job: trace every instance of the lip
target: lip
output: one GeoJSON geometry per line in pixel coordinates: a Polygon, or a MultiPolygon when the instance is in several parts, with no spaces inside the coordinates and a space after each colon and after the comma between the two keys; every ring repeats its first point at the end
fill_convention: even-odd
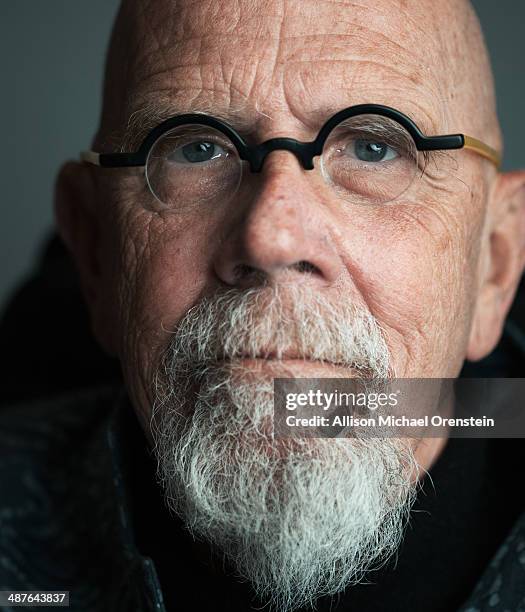
{"type": "Polygon", "coordinates": [[[277,353],[271,352],[257,355],[245,355],[243,354],[220,359],[220,361],[255,361],[259,362],[282,363],[292,362],[295,363],[313,363],[331,365],[337,365],[342,366],[342,364],[338,364],[331,361],[316,359],[291,353],[284,353],[279,356],[277,353]]]}
{"type": "Polygon", "coordinates": [[[302,356],[294,352],[289,351],[285,351],[279,356],[276,351],[270,351],[266,353],[262,353],[255,357],[272,360],[305,360],[312,361],[312,359],[307,356],[302,356]]]}
{"type": "Polygon", "coordinates": [[[272,364],[277,364],[284,363],[282,364],[292,363],[330,365],[337,365],[330,362],[324,361],[305,358],[293,357],[283,357],[279,358],[256,356],[257,357],[249,356],[243,356],[230,360],[224,360],[227,361],[254,362],[264,362],[272,364]]]}
{"type": "Polygon", "coordinates": [[[225,358],[222,360],[259,360],[280,362],[288,361],[325,363],[335,365],[339,365],[334,362],[327,360],[316,359],[305,355],[301,355],[294,351],[284,351],[280,353],[273,350],[262,351],[255,355],[241,353],[232,357],[225,358]]]}
{"type": "Polygon", "coordinates": [[[298,368],[309,370],[315,373],[316,370],[322,369],[340,373],[344,370],[345,376],[358,376],[357,371],[352,367],[346,364],[297,356],[296,354],[283,354],[279,357],[274,354],[269,354],[253,356],[254,355],[241,355],[230,358],[222,358],[217,362],[227,364],[238,364],[248,368],[252,367],[256,369],[269,368],[283,366],[283,367],[298,368]]]}

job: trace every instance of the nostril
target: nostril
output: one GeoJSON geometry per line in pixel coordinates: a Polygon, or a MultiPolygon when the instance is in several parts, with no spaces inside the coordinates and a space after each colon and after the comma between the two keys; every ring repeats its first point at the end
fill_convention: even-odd
{"type": "Polygon", "coordinates": [[[302,273],[313,274],[322,276],[321,270],[318,267],[307,261],[302,260],[302,261],[296,263],[292,266],[297,272],[302,273]]]}
{"type": "Polygon", "coordinates": [[[266,274],[261,270],[256,268],[256,267],[245,264],[239,264],[234,266],[232,273],[234,283],[238,283],[242,281],[249,281],[253,283],[263,284],[266,279],[266,274]]]}
{"type": "MultiPolygon", "coordinates": [[[[231,280],[232,284],[247,283],[261,285],[263,285],[268,282],[268,275],[265,271],[253,266],[246,264],[238,264],[233,267],[231,280]]],[[[302,274],[308,274],[322,276],[321,270],[316,266],[310,262],[304,260],[291,264],[288,268],[302,274]]]]}

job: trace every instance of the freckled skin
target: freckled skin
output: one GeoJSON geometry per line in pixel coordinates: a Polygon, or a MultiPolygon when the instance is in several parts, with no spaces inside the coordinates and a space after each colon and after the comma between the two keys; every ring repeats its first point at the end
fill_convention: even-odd
{"type": "MultiPolygon", "coordinates": [[[[177,214],[150,207],[150,195],[139,172],[83,168],[75,171],[90,174],[92,214],[99,229],[96,248],[104,264],[96,274],[81,264],[86,284],[92,287],[90,303],[95,331],[106,348],[120,356],[132,400],[145,421],[150,411],[150,379],[175,324],[198,299],[218,288],[244,282],[235,280],[232,270],[241,263],[258,269],[277,282],[281,273],[300,261],[308,261],[320,271],[316,276],[297,273],[297,282],[309,283],[334,301],[353,300],[368,307],[383,327],[398,377],[456,377],[470,351],[475,359],[492,350],[523,266],[523,253],[517,255],[506,287],[505,302],[494,315],[475,310],[486,290],[490,257],[491,208],[502,208],[493,195],[505,193],[507,184],[485,160],[463,150],[436,157],[427,171],[398,201],[377,207],[342,202],[326,187],[318,168],[306,173],[290,153],[281,151],[270,154],[260,175],[248,176],[232,202],[177,214]],[[472,329],[484,329],[489,320],[496,329],[492,336],[472,329]]],[[[131,113],[162,99],[185,111],[203,106],[234,112],[251,121],[256,142],[283,135],[305,140],[314,137],[322,122],[338,109],[369,101],[395,106],[410,116],[428,133],[465,132],[499,147],[501,143],[494,108],[490,74],[479,32],[466,2],[390,1],[335,2],[302,0],[256,2],[252,1],[176,2],[124,2],[112,43],[101,126],[95,144],[98,150],[116,150],[112,137],[121,133],[131,113]],[[466,42],[476,58],[467,55],[466,42]]],[[[440,446],[440,442],[427,451],[427,465],[440,446]]],[[[517,254],[519,239],[514,233],[510,240],[517,254]]],[[[67,221],[62,221],[62,233],[68,235],[67,221]]]]}

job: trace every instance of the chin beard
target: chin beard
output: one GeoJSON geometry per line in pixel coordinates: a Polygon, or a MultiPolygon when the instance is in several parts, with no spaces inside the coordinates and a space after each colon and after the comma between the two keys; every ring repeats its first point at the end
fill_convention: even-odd
{"type": "Polygon", "coordinates": [[[399,545],[415,489],[411,478],[414,461],[410,447],[395,439],[273,439],[267,427],[273,408],[273,381],[244,382],[226,369],[212,368],[202,377],[192,417],[182,418],[178,398],[187,397],[176,389],[170,399],[165,398],[158,421],[156,453],[160,476],[169,506],[179,515],[194,535],[210,543],[225,555],[239,576],[250,581],[258,597],[273,604],[277,610],[291,610],[313,602],[322,595],[334,594],[359,581],[367,570],[387,559],[399,545]]]}
{"type": "MultiPolygon", "coordinates": [[[[314,603],[319,596],[335,594],[360,581],[368,570],[377,567],[397,551],[415,494],[417,466],[409,443],[398,439],[318,439],[306,438],[274,439],[273,434],[273,380],[268,376],[253,376],[234,359],[239,347],[249,346],[245,331],[232,343],[233,333],[222,325],[212,325],[210,319],[242,322],[240,306],[254,303],[237,295],[227,307],[217,299],[188,314],[179,326],[156,380],[156,392],[151,422],[160,481],[169,507],[180,516],[191,532],[224,554],[240,578],[249,580],[257,597],[283,612],[314,603]],[[228,362],[213,360],[210,353],[224,355],[225,346],[230,353],[228,362]],[[218,329],[228,337],[218,337],[218,329]]],[[[382,350],[378,333],[371,339],[375,357],[382,350]]],[[[364,355],[355,355],[352,365],[365,363],[364,355]]],[[[338,327],[346,323],[337,315],[338,327]]],[[[265,329],[282,327],[269,325],[266,319],[265,329]]]]}

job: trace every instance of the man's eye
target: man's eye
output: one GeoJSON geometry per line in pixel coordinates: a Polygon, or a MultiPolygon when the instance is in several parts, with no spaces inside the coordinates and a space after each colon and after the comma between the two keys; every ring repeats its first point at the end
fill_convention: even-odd
{"type": "Polygon", "coordinates": [[[226,157],[228,154],[226,150],[215,142],[203,141],[194,141],[178,147],[170,153],[167,157],[169,161],[184,164],[193,164],[204,163],[222,157],[226,157]]]}
{"type": "Polygon", "coordinates": [[[363,139],[355,139],[348,144],[345,149],[346,153],[360,161],[374,163],[393,160],[399,156],[398,152],[394,148],[383,142],[363,139]]]}

